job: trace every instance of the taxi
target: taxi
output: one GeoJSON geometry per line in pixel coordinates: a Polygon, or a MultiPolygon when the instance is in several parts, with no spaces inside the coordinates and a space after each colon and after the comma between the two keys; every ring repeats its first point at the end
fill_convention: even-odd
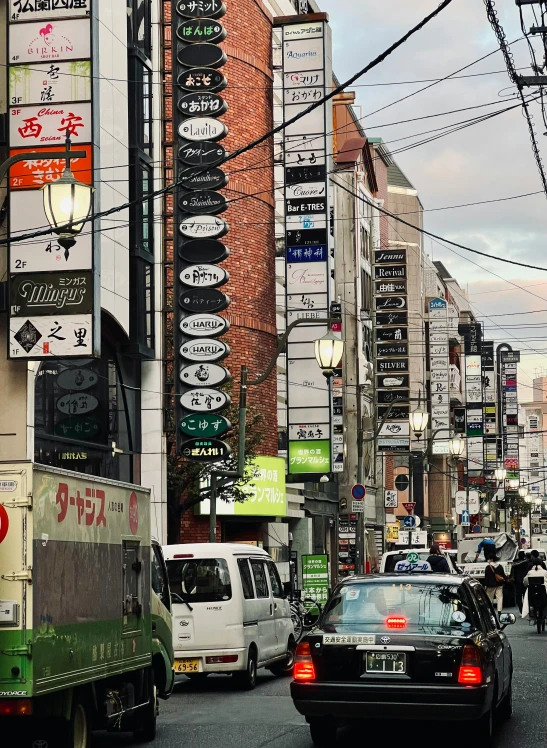
{"type": "Polygon", "coordinates": [[[469,577],[420,572],[380,574],[345,579],[333,592],[316,627],[298,644],[291,693],[296,709],[306,717],[315,746],[335,745],[337,727],[350,721],[365,719],[406,719],[473,722],[473,735],[483,747],[491,741],[495,718],[511,717],[513,664],[511,648],[503,629],[517,619],[511,614],[497,615],[482,585],[469,577]]]}

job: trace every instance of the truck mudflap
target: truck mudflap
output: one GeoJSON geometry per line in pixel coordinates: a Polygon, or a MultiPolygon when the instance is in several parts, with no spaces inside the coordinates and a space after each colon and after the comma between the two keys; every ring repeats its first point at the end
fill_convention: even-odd
{"type": "Polygon", "coordinates": [[[155,684],[158,690],[158,696],[163,699],[167,699],[171,694],[173,690],[175,682],[175,674],[173,668],[173,661],[171,656],[161,640],[157,638],[153,638],[152,642],[153,664],[155,679],[155,684]]]}

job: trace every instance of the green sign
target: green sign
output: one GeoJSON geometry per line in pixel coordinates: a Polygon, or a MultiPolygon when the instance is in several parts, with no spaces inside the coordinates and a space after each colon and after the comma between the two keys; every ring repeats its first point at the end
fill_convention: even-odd
{"type": "Polygon", "coordinates": [[[309,597],[320,603],[323,607],[328,598],[329,579],[328,570],[328,555],[302,555],[302,567],[303,587],[304,597],[309,597]]]}
{"type": "Polygon", "coordinates": [[[331,470],[331,445],[330,440],[305,440],[307,441],[289,442],[289,463],[288,470],[289,474],[312,473],[329,473],[331,470]]]}
{"type": "Polygon", "coordinates": [[[201,414],[194,414],[188,415],[181,421],[180,426],[181,431],[189,436],[202,437],[213,437],[223,434],[232,428],[230,421],[224,417],[211,413],[205,413],[201,414]]]}

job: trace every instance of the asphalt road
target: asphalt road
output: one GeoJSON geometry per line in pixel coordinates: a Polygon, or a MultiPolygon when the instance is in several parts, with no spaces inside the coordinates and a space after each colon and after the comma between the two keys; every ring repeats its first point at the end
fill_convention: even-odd
{"type": "MultiPolygon", "coordinates": [[[[312,748],[306,723],[293,707],[289,692],[289,681],[260,671],[257,688],[251,692],[238,692],[229,677],[210,676],[202,686],[196,686],[183,678],[169,701],[162,703],[155,748],[266,748],[312,748]]],[[[514,687],[515,713],[513,719],[504,725],[497,737],[496,748],[545,748],[547,727],[547,635],[539,636],[525,621],[520,620],[507,630],[512,643],[515,665],[514,687]]],[[[409,747],[439,744],[444,748],[476,748],[471,726],[454,728],[448,724],[390,723],[370,723],[338,731],[338,746],[348,746],[348,742],[362,747],[364,735],[369,740],[377,738],[375,745],[395,744],[409,747]]],[[[129,736],[100,735],[97,744],[103,748],[126,748],[136,745],[129,736]]]]}

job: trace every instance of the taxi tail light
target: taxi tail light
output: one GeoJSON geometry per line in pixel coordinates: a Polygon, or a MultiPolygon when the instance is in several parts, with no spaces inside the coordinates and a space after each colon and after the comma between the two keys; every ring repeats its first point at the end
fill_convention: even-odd
{"type": "Polygon", "coordinates": [[[460,668],[458,678],[458,683],[465,685],[481,685],[483,681],[483,675],[479,649],[473,645],[466,645],[463,650],[460,668]]]}
{"type": "Polygon", "coordinates": [[[300,642],[297,647],[293,675],[294,679],[300,681],[309,681],[315,679],[315,670],[311,655],[311,650],[309,642],[300,642]]]}
{"type": "Polygon", "coordinates": [[[0,716],[24,716],[32,714],[32,703],[30,699],[0,699],[0,716]]]}
{"type": "Polygon", "coordinates": [[[407,625],[407,620],[402,616],[391,616],[386,619],[386,625],[388,629],[405,629],[407,625]]]}

